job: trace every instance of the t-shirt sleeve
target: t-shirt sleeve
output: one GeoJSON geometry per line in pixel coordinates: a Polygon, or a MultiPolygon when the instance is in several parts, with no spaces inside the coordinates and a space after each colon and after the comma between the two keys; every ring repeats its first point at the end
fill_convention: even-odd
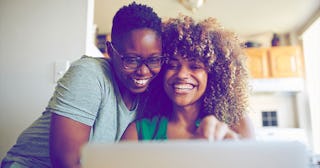
{"type": "MultiPolygon", "coordinates": [[[[102,80],[100,79],[103,74],[101,68],[98,63],[81,63],[73,64],[61,79],[57,83],[54,94],[49,103],[47,109],[52,112],[72,119],[85,124],[91,126],[93,125],[99,109],[101,103],[102,95],[102,89],[103,84],[101,84],[102,80]]],[[[83,60],[78,62],[84,62],[83,60]]]]}

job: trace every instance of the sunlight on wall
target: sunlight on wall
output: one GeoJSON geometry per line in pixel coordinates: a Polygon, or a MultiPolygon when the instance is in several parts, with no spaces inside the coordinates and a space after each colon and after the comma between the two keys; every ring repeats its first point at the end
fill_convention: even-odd
{"type": "Polygon", "coordinates": [[[315,153],[320,154],[320,102],[319,104],[320,96],[320,65],[319,67],[320,59],[320,50],[319,46],[320,42],[320,17],[303,33],[302,39],[303,37],[304,54],[305,58],[306,76],[306,83],[308,95],[309,104],[311,119],[312,134],[313,148],[315,153]]]}

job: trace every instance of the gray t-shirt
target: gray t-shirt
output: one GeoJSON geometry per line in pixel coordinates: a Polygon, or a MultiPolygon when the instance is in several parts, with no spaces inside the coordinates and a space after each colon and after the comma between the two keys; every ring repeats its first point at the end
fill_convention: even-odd
{"type": "Polygon", "coordinates": [[[58,82],[53,97],[51,98],[47,107],[40,118],[36,121],[20,135],[15,145],[9,151],[3,161],[6,162],[17,162],[28,167],[50,167],[49,146],[49,135],[51,114],[55,113],[72,119],[87,125],[91,126],[90,138],[89,142],[111,142],[118,141],[128,124],[135,118],[136,110],[129,111],[122,100],[119,90],[114,78],[114,73],[108,60],[104,58],[94,58],[85,56],[72,64],[69,69],[62,78],[58,82]]]}

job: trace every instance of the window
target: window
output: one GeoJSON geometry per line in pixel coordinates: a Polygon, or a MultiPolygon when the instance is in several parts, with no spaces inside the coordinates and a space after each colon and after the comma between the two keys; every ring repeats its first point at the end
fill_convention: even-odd
{"type": "Polygon", "coordinates": [[[263,111],[262,114],[262,123],[263,127],[270,126],[278,126],[277,112],[275,111],[263,111]]]}
{"type": "Polygon", "coordinates": [[[313,149],[315,153],[320,153],[320,112],[319,114],[320,108],[319,100],[320,98],[320,77],[319,79],[320,72],[320,68],[319,64],[320,60],[320,51],[319,47],[320,39],[320,16],[318,16],[318,20],[317,18],[302,35],[306,69],[305,70],[306,82],[308,106],[310,113],[310,125],[312,130],[311,135],[313,145],[313,149]]]}

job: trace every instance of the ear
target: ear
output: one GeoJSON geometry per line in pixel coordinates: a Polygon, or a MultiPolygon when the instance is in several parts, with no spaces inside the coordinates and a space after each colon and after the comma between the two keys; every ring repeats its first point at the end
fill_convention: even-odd
{"type": "Polygon", "coordinates": [[[114,57],[113,56],[113,49],[111,45],[112,45],[110,41],[106,41],[106,51],[110,58],[114,57]]]}

